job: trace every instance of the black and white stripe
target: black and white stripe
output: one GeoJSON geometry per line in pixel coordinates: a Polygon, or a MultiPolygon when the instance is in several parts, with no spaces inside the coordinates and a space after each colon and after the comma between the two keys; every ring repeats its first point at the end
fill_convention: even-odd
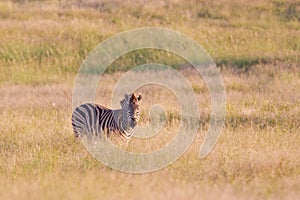
{"type": "Polygon", "coordinates": [[[128,139],[132,136],[133,132],[132,130],[136,125],[139,118],[139,101],[141,98],[140,94],[138,98],[133,94],[129,95],[125,95],[125,99],[120,102],[123,109],[112,110],[107,108],[100,105],[89,103],[83,104],[75,109],[72,115],[72,124],[74,132],[75,137],[83,136],[84,135],[90,138],[94,136],[100,137],[105,136],[109,137],[112,132],[118,132],[123,138],[128,139]]]}

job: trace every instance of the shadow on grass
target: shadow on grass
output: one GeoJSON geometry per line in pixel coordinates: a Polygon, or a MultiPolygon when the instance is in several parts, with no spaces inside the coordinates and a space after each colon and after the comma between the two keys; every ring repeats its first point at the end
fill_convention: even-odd
{"type": "Polygon", "coordinates": [[[216,62],[217,66],[227,66],[239,68],[250,69],[252,66],[261,64],[265,64],[272,63],[272,60],[267,58],[252,58],[242,57],[240,58],[226,58],[216,59],[216,62]]]}

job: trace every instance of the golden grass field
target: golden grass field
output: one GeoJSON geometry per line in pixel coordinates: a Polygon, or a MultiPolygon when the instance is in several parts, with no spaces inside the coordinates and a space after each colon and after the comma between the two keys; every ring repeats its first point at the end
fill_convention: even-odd
{"type": "MultiPolygon", "coordinates": [[[[300,97],[300,27],[299,2],[294,1],[241,0],[200,1],[196,0],[186,1],[173,0],[163,1],[63,1],[15,1],[0,1],[0,186],[0,199],[300,199],[300,97]],[[203,46],[219,66],[226,90],[226,120],[224,129],[214,150],[204,159],[198,159],[199,148],[208,129],[210,106],[210,97],[206,86],[201,77],[188,67],[183,67],[183,61],[175,56],[161,52],[147,51],[135,52],[116,60],[110,67],[110,71],[104,75],[96,96],[96,102],[109,106],[114,85],[130,66],[156,61],[176,68],[191,84],[198,98],[201,120],[197,138],[186,153],[178,160],[162,170],[143,174],[132,174],[115,171],[98,162],[85,148],[80,141],[74,139],[71,124],[73,84],[80,65],[89,52],[100,42],[116,33],[138,27],[148,26],[163,27],[177,30],[193,38],[203,46]]],[[[133,139],[128,146],[129,151],[144,152],[156,150],[163,147],[174,135],[179,125],[178,104],[174,95],[164,88],[150,85],[138,89],[143,95],[141,124],[149,123],[149,108],[154,104],[161,104],[167,113],[166,124],[161,134],[150,139],[144,140],[133,139]]]]}

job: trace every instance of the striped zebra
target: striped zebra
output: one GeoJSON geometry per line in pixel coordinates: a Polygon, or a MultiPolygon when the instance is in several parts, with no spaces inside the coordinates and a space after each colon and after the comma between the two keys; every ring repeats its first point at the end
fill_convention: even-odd
{"type": "Polygon", "coordinates": [[[137,124],[140,118],[140,108],[139,103],[142,98],[140,93],[137,97],[134,93],[130,94],[131,95],[126,94],[124,99],[120,102],[122,109],[112,110],[97,104],[89,103],[83,104],[77,107],[74,111],[72,115],[72,124],[75,137],[87,136],[88,140],[95,136],[100,137],[104,136],[109,137],[113,132],[119,134],[123,138],[127,140],[131,137],[133,133],[133,129],[137,124]]]}

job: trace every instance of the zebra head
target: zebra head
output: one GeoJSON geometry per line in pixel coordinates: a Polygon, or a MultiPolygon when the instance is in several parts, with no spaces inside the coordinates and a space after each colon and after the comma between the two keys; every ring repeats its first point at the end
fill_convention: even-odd
{"type": "Polygon", "coordinates": [[[123,122],[124,122],[132,128],[136,126],[140,118],[140,107],[139,102],[140,102],[142,98],[141,94],[140,93],[137,97],[134,93],[130,94],[125,94],[125,98],[120,102],[122,107],[123,113],[123,122]]]}

